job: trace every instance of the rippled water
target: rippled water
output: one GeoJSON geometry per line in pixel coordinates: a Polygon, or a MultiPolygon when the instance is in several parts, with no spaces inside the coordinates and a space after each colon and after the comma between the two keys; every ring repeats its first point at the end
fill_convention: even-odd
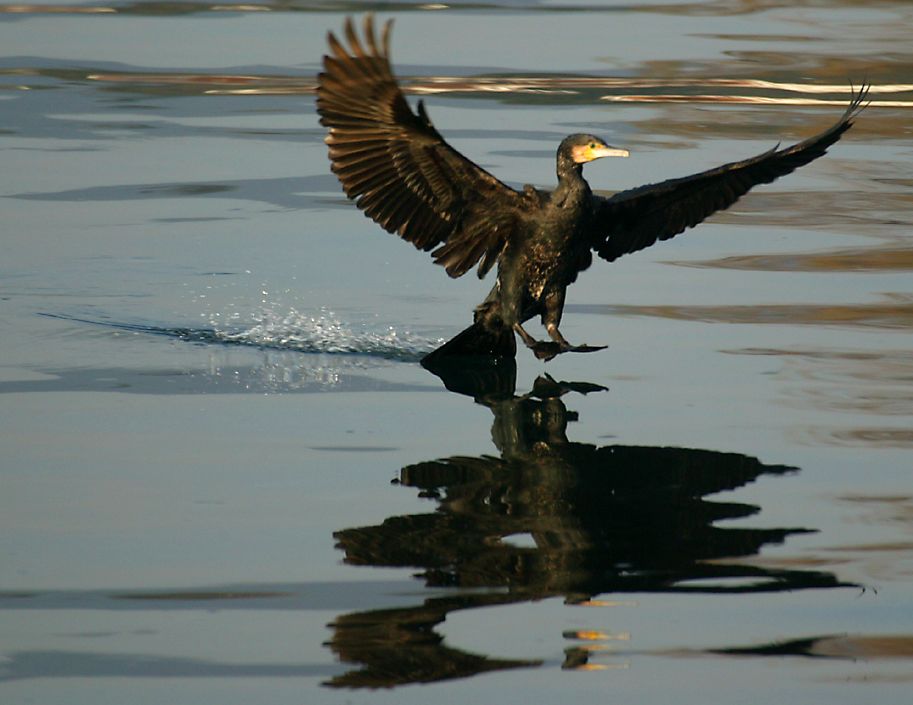
{"type": "Polygon", "coordinates": [[[913,674],[913,290],[911,286],[913,7],[904,2],[496,2],[492,3],[50,3],[0,6],[0,203],[4,227],[0,277],[0,699],[5,703],[397,702],[908,703],[913,674]],[[329,169],[312,97],[327,30],[372,7],[396,19],[392,57],[409,96],[423,95],[435,124],[456,147],[512,185],[551,185],[555,144],[567,133],[588,130],[632,151],[630,159],[586,167],[592,187],[608,192],[693,172],[799,140],[832,123],[859,82],[872,82],[871,103],[852,130],[822,160],[756,192],[692,232],[617,262],[596,264],[570,290],[563,329],[571,340],[611,346],[598,354],[562,356],[546,365],[521,352],[517,366],[438,379],[416,361],[465,325],[488,283],[448,279],[426,256],[381,231],[346,201],[329,169]]]}

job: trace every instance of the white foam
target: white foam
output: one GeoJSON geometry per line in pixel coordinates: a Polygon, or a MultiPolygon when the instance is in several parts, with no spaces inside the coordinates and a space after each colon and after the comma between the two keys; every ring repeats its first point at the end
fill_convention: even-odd
{"type": "Polygon", "coordinates": [[[273,305],[267,304],[253,315],[253,324],[246,328],[238,329],[236,320],[232,321],[233,329],[226,329],[221,316],[211,318],[210,322],[217,338],[228,343],[255,345],[278,349],[312,353],[347,354],[375,356],[391,359],[414,360],[436,348],[442,341],[423,337],[391,326],[378,330],[365,324],[355,328],[349,323],[343,321],[332,311],[321,309],[318,314],[304,313],[292,307],[283,310],[273,305]]]}

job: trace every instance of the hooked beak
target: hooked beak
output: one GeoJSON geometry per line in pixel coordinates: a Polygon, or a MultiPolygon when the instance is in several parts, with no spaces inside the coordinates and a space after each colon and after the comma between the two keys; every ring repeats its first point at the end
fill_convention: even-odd
{"type": "Polygon", "coordinates": [[[608,146],[600,146],[602,147],[597,147],[589,151],[590,160],[606,157],[622,157],[624,158],[629,157],[629,151],[625,149],[608,146]]]}
{"type": "Polygon", "coordinates": [[[580,145],[572,147],[572,158],[575,163],[582,164],[604,157],[628,157],[629,153],[627,150],[608,146],[603,144],[597,144],[593,146],[587,145],[580,145]]]}

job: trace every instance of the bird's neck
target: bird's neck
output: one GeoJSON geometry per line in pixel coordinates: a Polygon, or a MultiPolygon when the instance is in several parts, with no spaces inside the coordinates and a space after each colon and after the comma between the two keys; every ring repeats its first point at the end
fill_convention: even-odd
{"type": "Polygon", "coordinates": [[[590,189],[582,174],[582,164],[576,163],[569,158],[563,160],[559,157],[557,168],[558,186],[554,193],[554,198],[557,203],[567,205],[569,197],[572,202],[578,203],[583,194],[589,193],[590,189]]]}
{"type": "Polygon", "coordinates": [[[557,175],[559,187],[568,187],[573,188],[587,185],[582,175],[582,164],[574,162],[569,156],[560,153],[557,162],[557,175]]]}

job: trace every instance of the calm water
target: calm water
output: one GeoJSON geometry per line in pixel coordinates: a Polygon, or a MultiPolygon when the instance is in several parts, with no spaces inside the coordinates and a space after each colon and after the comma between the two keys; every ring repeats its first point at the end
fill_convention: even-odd
{"type": "Polygon", "coordinates": [[[327,31],[372,3],[71,3],[0,6],[0,215],[0,700],[5,703],[694,703],[908,703],[913,682],[913,189],[913,6],[906,2],[809,2],[525,3],[396,5],[394,64],[412,93],[424,93],[436,125],[456,147],[510,183],[552,184],[554,146],[567,132],[592,131],[633,154],[587,167],[593,187],[615,190],[697,171],[811,135],[837,119],[853,82],[872,81],[872,104],[827,158],[753,194],[697,230],[610,265],[597,263],[570,291],[563,330],[570,340],[611,346],[598,354],[563,356],[545,365],[522,353],[515,373],[452,391],[415,362],[463,326],[489,283],[450,281],[427,257],[384,233],[346,202],[328,168],[312,92],[327,31]]]}

